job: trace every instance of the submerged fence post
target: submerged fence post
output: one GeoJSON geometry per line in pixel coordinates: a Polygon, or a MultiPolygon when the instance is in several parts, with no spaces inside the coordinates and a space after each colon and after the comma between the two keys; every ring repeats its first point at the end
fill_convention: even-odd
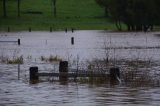
{"type": "Polygon", "coordinates": [[[30,81],[31,83],[35,83],[38,82],[39,78],[38,73],[38,67],[30,67],[29,71],[30,69],[30,81]]]}
{"type": "Polygon", "coordinates": [[[60,73],[59,80],[62,81],[67,81],[68,79],[68,74],[67,76],[68,72],[68,61],[60,61],[59,66],[59,75],[60,73]]]}
{"type": "Polygon", "coordinates": [[[20,39],[18,39],[18,45],[20,45],[20,39]]]}
{"type": "Polygon", "coordinates": [[[74,37],[71,37],[71,44],[74,45],[74,37]]]}
{"type": "Polygon", "coordinates": [[[18,64],[18,81],[20,78],[20,64],[18,64]]]}
{"type": "Polygon", "coordinates": [[[113,67],[115,68],[110,68],[110,82],[113,83],[119,81],[120,77],[120,72],[119,68],[117,68],[113,67]]]}

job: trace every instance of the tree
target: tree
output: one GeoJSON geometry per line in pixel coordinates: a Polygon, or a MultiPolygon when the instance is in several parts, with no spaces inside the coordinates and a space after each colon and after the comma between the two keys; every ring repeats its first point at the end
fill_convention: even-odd
{"type": "Polygon", "coordinates": [[[108,9],[109,13],[111,16],[111,17],[115,22],[118,29],[119,30],[121,30],[121,23],[123,23],[127,26],[128,30],[137,31],[142,30],[147,31],[148,29],[152,29],[154,24],[158,21],[159,23],[160,21],[157,19],[160,18],[159,11],[160,13],[160,6],[159,8],[160,2],[159,0],[96,0],[99,5],[106,6],[108,9]],[[157,16],[158,18],[156,18],[157,16]],[[106,3],[108,4],[105,4],[106,3]]]}
{"type": "Polygon", "coordinates": [[[156,12],[155,13],[155,17],[157,18],[155,21],[156,24],[160,24],[160,20],[157,20],[160,19],[160,13],[159,15],[160,11],[160,0],[155,0],[155,6],[156,4],[155,8],[156,12]]]}
{"type": "MultiPolygon", "coordinates": [[[[153,0],[128,0],[127,13],[125,20],[122,21],[127,25],[129,31],[130,30],[134,30],[132,31],[136,30],[137,31],[142,30],[146,31],[148,29],[152,26],[154,22],[152,21],[155,17],[154,13],[155,13],[154,7],[154,3],[153,0]]],[[[123,17],[125,17],[124,15],[123,17]]]]}
{"type": "Polygon", "coordinates": [[[108,0],[95,0],[98,5],[104,8],[105,12],[105,16],[108,17],[109,16],[108,3],[107,4],[108,0]]]}

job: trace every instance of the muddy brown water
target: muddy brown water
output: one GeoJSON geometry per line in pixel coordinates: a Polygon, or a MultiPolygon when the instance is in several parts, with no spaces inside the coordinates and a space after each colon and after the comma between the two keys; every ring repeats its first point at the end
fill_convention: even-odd
{"type": "MultiPolygon", "coordinates": [[[[96,58],[101,59],[106,58],[106,53],[108,54],[110,59],[121,60],[133,60],[137,59],[144,60],[148,60],[157,63],[150,67],[149,68],[151,74],[159,76],[160,74],[159,68],[160,52],[160,39],[159,32],[151,32],[145,33],[141,32],[121,33],[117,33],[102,31],[97,31],[95,30],[91,31],[75,31],[74,33],[70,32],[65,33],[61,31],[51,32],[18,32],[10,33],[0,32],[0,41],[14,41],[20,38],[21,40],[21,45],[19,46],[15,43],[0,43],[0,57],[9,57],[11,58],[23,55],[24,60],[24,64],[20,66],[21,71],[20,74],[20,80],[18,80],[17,65],[6,64],[2,63],[0,65],[0,106],[63,106],[105,106],[103,105],[122,106],[129,105],[133,106],[137,105],[142,106],[159,105],[160,97],[160,91],[158,85],[150,86],[128,86],[123,83],[122,84],[112,85],[107,83],[99,84],[95,84],[76,82],[70,82],[66,84],[63,84],[57,81],[46,81],[36,84],[29,84],[28,77],[29,71],[28,73],[29,67],[37,65],[41,70],[51,70],[56,69],[57,66],[55,64],[42,62],[40,58],[42,56],[58,56],[64,60],[73,60],[78,58],[82,61],[90,60],[91,61],[96,58]],[[71,37],[74,37],[74,45],[71,44],[71,37]]],[[[122,69],[126,68],[121,65],[122,69]]],[[[45,79],[50,80],[50,77],[45,79]]]]}

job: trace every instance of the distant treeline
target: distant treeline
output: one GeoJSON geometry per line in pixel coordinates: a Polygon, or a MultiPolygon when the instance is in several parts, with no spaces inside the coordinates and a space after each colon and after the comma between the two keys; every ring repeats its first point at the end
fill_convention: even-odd
{"type": "Polygon", "coordinates": [[[127,27],[129,31],[142,31],[152,30],[154,25],[156,25],[160,23],[160,0],[96,0],[97,3],[101,6],[105,8],[105,12],[107,17],[109,17],[114,20],[118,29],[118,30],[122,30],[122,25],[120,24],[124,23],[127,27]]]}

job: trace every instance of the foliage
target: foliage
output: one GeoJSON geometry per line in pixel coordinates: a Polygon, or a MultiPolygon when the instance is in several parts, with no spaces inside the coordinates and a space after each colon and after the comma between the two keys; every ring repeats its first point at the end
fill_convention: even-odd
{"type": "Polygon", "coordinates": [[[114,20],[118,29],[120,30],[122,29],[121,25],[121,21],[122,22],[127,25],[128,30],[136,31],[140,31],[142,30],[147,31],[149,29],[153,30],[153,25],[157,24],[159,22],[159,18],[157,17],[160,17],[159,13],[160,11],[160,6],[159,8],[160,3],[159,0],[96,0],[99,5],[108,8],[110,14],[112,19],[114,20]]]}

